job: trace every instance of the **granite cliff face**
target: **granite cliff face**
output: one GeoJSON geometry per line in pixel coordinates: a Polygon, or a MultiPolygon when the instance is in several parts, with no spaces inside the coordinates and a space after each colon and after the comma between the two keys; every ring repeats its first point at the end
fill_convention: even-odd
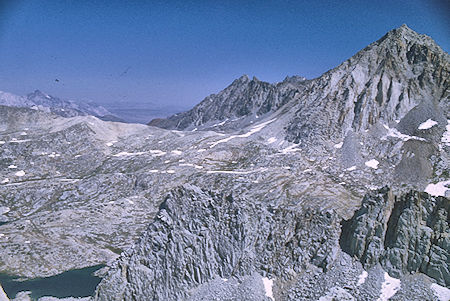
{"type": "MultiPolygon", "coordinates": [[[[429,36],[419,35],[404,25],[399,28],[392,30],[379,40],[363,49],[350,59],[313,81],[304,94],[300,96],[301,101],[287,129],[287,139],[292,141],[299,142],[317,137],[334,137],[345,136],[349,131],[360,132],[369,129],[378,123],[390,125],[403,118],[410,110],[423,102],[435,107],[437,111],[443,111],[448,113],[448,96],[450,58],[429,36]]],[[[423,116],[424,121],[432,116],[423,116]]]]}
{"type": "Polygon", "coordinates": [[[222,91],[217,94],[210,95],[192,109],[188,111],[174,115],[166,119],[156,119],[151,121],[148,125],[155,126],[167,129],[190,130],[197,128],[204,129],[204,128],[233,126],[234,127],[249,125],[251,121],[260,116],[276,111],[294,98],[301,91],[305,88],[307,81],[305,78],[296,76],[292,77],[288,77],[282,82],[276,84],[272,84],[258,80],[257,78],[249,79],[247,75],[243,75],[222,91]]]}
{"type": "MultiPolygon", "coordinates": [[[[154,300],[183,300],[196,293],[197,287],[215,279],[221,279],[255,277],[255,273],[272,278],[288,279],[301,271],[304,266],[311,264],[326,270],[335,258],[337,253],[338,221],[334,212],[320,212],[304,209],[272,208],[256,200],[246,200],[236,199],[231,195],[216,195],[205,192],[196,187],[186,185],[170,193],[161,205],[156,217],[135,247],[122,255],[111,272],[99,286],[96,300],[143,300],[147,298],[154,300]]],[[[240,298],[245,301],[253,296],[249,294],[240,298]]]]}
{"type": "MultiPolygon", "coordinates": [[[[309,208],[278,208],[253,200],[237,199],[231,195],[220,195],[203,191],[197,187],[186,185],[172,191],[161,205],[155,219],[134,247],[121,255],[108,274],[99,285],[94,300],[266,300],[261,282],[270,281],[271,296],[276,300],[317,300],[320,296],[337,298],[341,300],[373,300],[378,294],[368,288],[377,286],[377,274],[381,272],[380,266],[392,276],[409,282],[410,274],[420,272],[433,278],[441,285],[448,286],[448,251],[450,203],[448,199],[412,191],[396,195],[386,187],[365,196],[361,206],[352,218],[342,222],[342,233],[338,224],[340,220],[334,211],[322,212],[309,208]],[[366,287],[361,287],[361,275],[361,266],[338,248],[339,242],[343,251],[358,259],[371,276],[366,287]],[[317,277],[328,279],[331,283],[322,282],[317,277]],[[306,280],[312,272],[317,278],[306,280]],[[315,283],[312,287],[308,281],[315,283]]],[[[411,289],[406,286],[398,295],[409,295],[411,289]]],[[[421,300],[422,297],[409,297],[409,300],[421,300]]]]}
{"type": "Polygon", "coordinates": [[[344,251],[359,259],[365,267],[370,267],[380,262],[385,269],[396,278],[408,273],[421,272],[437,280],[439,284],[446,286],[450,285],[449,265],[450,261],[450,230],[449,226],[450,214],[450,201],[444,197],[434,197],[427,194],[414,191],[396,197],[387,188],[371,194],[365,197],[360,208],[350,220],[344,221],[340,242],[344,251]]]}

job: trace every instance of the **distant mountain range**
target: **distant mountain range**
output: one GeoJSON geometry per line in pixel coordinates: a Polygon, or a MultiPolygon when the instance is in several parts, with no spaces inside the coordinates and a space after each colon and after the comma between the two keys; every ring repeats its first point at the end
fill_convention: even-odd
{"type": "Polygon", "coordinates": [[[34,92],[24,96],[20,96],[5,92],[0,91],[0,105],[15,107],[23,107],[55,114],[64,117],[68,117],[92,115],[106,121],[124,121],[112,113],[105,108],[92,102],[80,102],[69,100],[64,100],[54,96],[49,95],[39,90],[35,90],[34,92]]]}

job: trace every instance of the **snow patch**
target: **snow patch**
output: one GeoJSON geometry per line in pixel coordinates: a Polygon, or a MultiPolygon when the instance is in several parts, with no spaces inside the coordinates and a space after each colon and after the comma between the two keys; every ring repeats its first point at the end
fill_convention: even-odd
{"type": "Polygon", "coordinates": [[[177,150],[173,150],[170,152],[176,155],[180,155],[183,153],[181,151],[177,150]]]}
{"type": "Polygon", "coordinates": [[[2,145],[6,143],[6,142],[2,140],[1,142],[0,140],[0,145],[2,145]]]}
{"type": "Polygon", "coordinates": [[[206,151],[206,149],[202,148],[200,149],[199,149],[196,151],[200,153],[206,151]]]}
{"type": "Polygon", "coordinates": [[[166,154],[166,152],[159,150],[149,150],[149,153],[157,157],[160,156],[162,156],[166,154]]]}
{"type": "Polygon", "coordinates": [[[16,166],[12,164],[7,167],[10,169],[17,169],[17,166],[16,166]]]}
{"type": "Polygon", "coordinates": [[[257,170],[243,171],[239,171],[221,170],[209,170],[205,172],[208,174],[221,174],[219,173],[226,174],[234,174],[245,175],[257,172],[262,172],[267,170],[266,168],[262,168],[257,170]]]}
{"type": "Polygon", "coordinates": [[[227,118],[225,121],[218,123],[217,123],[211,126],[214,127],[221,126],[225,124],[228,120],[227,118]]]}
{"type": "Polygon", "coordinates": [[[367,276],[368,278],[368,274],[364,269],[363,271],[359,276],[358,283],[357,281],[357,286],[359,286],[363,284],[364,283],[365,283],[367,276]]]}
{"type": "Polygon", "coordinates": [[[296,146],[298,145],[295,144],[293,145],[292,145],[288,147],[281,150],[281,153],[284,154],[288,154],[292,152],[301,151],[301,148],[297,148],[296,146]]]}
{"type": "Polygon", "coordinates": [[[132,156],[143,155],[147,152],[137,152],[133,153],[125,152],[121,152],[112,156],[117,157],[121,157],[132,156]]]}
{"type": "Polygon", "coordinates": [[[27,142],[32,140],[28,139],[19,140],[15,138],[12,138],[10,142],[13,143],[22,143],[27,142]]]}
{"type": "Polygon", "coordinates": [[[26,136],[28,134],[25,132],[21,132],[20,135],[22,136],[26,136]]]}
{"type": "Polygon", "coordinates": [[[52,152],[52,153],[47,156],[51,158],[59,157],[61,155],[54,152],[52,152]]]}
{"type": "Polygon", "coordinates": [[[356,166],[352,166],[348,168],[347,167],[346,171],[352,171],[356,170],[356,166]]]}
{"type": "Polygon", "coordinates": [[[334,145],[334,148],[339,149],[341,149],[343,145],[343,142],[341,142],[339,143],[334,145]]]}
{"type": "Polygon", "coordinates": [[[397,279],[389,276],[389,275],[386,271],[384,274],[384,281],[382,284],[381,292],[380,297],[376,300],[379,301],[386,301],[393,297],[400,288],[401,287],[401,283],[400,279],[397,279]]]}
{"type": "Polygon", "coordinates": [[[249,132],[243,134],[237,135],[232,135],[228,137],[212,143],[210,146],[210,148],[212,148],[221,143],[227,142],[233,139],[238,138],[246,138],[258,132],[264,128],[267,125],[271,123],[277,119],[273,119],[259,124],[252,127],[249,132]]]}
{"type": "Polygon", "coordinates": [[[175,172],[175,170],[170,170],[172,169],[165,171],[169,174],[174,174],[175,172]]]}
{"type": "Polygon", "coordinates": [[[434,295],[438,298],[439,301],[446,301],[450,300],[450,289],[447,288],[434,283],[430,286],[433,291],[434,295]]]}
{"type": "Polygon", "coordinates": [[[21,177],[25,175],[25,172],[22,170],[17,172],[16,171],[15,176],[21,177]]]}
{"type": "Polygon", "coordinates": [[[262,280],[264,285],[265,291],[265,295],[271,299],[272,301],[276,301],[275,300],[273,296],[273,292],[272,290],[273,284],[273,279],[270,279],[266,277],[263,277],[262,280]]]}
{"type": "Polygon", "coordinates": [[[110,147],[114,144],[118,142],[114,140],[115,141],[111,141],[107,143],[106,142],[106,146],[110,147]]]}
{"type": "Polygon", "coordinates": [[[390,129],[388,125],[384,124],[383,127],[388,131],[387,135],[381,138],[381,140],[386,140],[387,137],[392,137],[400,139],[404,141],[407,141],[412,139],[422,141],[427,141],[423,138],[415,136],[411,136],[403,134],[396,129],[391,128],[390,129]]]}
{"type": "Polygon", "coordinates": [[[446,181],[439,182],[435,184],[428,184],[424,191],[431,195],[436,196],[445,196],[446,191],[450,188],[445,187],[448,186],[450,186],[450,180],[446,181]]]}
{"type": "Polygon", "coordinates": [[[429,129],[434,126],[438,124],[437,122],[431,119],[429,119],[419,125],[418,129],[420,130],[424,130],[429,129]]]}
{"type": "Polygon", "coordinates": [[[267,140],[268,144],[271,144],[277,141],[278,140],[274,137],[271,137],[267,140]]]}
{"type": "Polygon", "coordinates": [[[188,163],[182,163],[178,165],[181,166],[194,167],[194,164],[188,163]]]}
{"type": "Polygon", "coordinates": [[[378,161],[374,159],[368,161],[367,162],[366,160],[365,165],[373,169],[377,169],[379,164],[379,161],[378,161]]]}
{"type": "Polygon", "coordinates": [[[10,181],[9,178],[6,178],[4,179],[0,182],[2,184],[10,183],[8,182],[10,181]]]}

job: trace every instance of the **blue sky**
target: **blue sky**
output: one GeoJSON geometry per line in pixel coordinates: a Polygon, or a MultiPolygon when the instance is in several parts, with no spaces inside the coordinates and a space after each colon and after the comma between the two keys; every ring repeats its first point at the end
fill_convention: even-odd
{"type": "Polygon", "coordinates": [[[92,1],[0,0],[0,90],[23,95],[36,89],[64,98],[96,101],[100,103],[136,103],[190,107],[208,95],[220,91],[243,73],[270,82],[280,81],[287,75],[300,75],[313,78],[334,67],[390,30],[404,23],[418,32],[430,35],[447,52],[450,45],[450,25],[445,13],[449,11],[443,1],[382,1],[189,1],[92,1]]]}

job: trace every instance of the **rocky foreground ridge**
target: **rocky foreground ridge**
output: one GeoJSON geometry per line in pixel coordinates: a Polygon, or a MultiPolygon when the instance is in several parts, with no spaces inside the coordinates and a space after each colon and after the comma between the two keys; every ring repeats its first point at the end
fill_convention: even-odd
{"type": "MultiPolygon", "coordinates": [[[[219,195],[201,190],[194,186],[186,185],[171,192],[162,203],[154,220],[136,245],[121,256],[97,288],[95,300],[179,300],[269,300],[262,284],[269,281],[273,300],[317,300],[325,296],[327,291],[338,292],[347,299],[335,300],[375,300],[380,294],[382,283],[377,283],[376,275],[366,283],[370,290],[360,284],[360,275],[364,273],[360,264],[373,275],[380,271],[380,264],[391,275],[409,282],[409,273],[421,272],[433,278],[441,285],[448,286],[449,234],[449,199],[412,191],[395,197],[387,187],[366,195],[360,208],[349,221],[342,220],[342,233],[338,216],[333,211],[321,212],[311,208],[298,207],[286,208],[274,207],[255,200],[236,199],[231,195],[219,195]],[[315,273],[317,277],[332,278],[333,282],[327,283],[317,280],[316,285],[309,285],[303,280],[309,273],[315,273]]],[[[398,294],[412,296],[408,299],[392,299],[397,300],[433,300],[431,287],[414,297],[408,288],[400,288],[398,294]]]]}

